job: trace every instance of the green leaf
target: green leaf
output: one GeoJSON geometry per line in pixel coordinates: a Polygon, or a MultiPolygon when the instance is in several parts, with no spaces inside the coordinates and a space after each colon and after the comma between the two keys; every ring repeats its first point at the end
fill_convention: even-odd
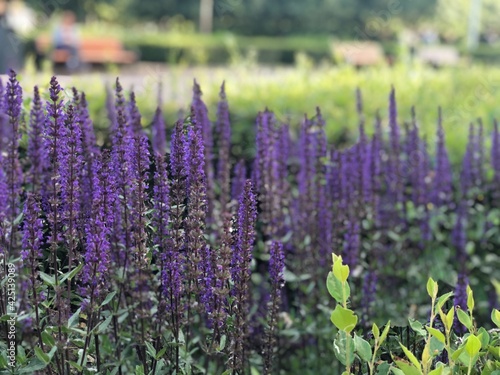
{"type": "Polygon", "coordinates": [[[55,340],[52,335],[48,334],[46,331],[42,331],[41,335],[43,343],[51,347],[55,345],[55,340]]]}
{"type": "Polygon", "coordinates": [[[439,311],[444,305],[447,301],[447,300],[453,296],[453,292],[449,292],[439,297],[439,298],[436,304],[436,311],[439,311]]]}
{"type": "Polygon", "coordinates": [[[346,282],[348,278],[349,274],[349,267],[348,265],[344,265],[342,261],[342,257],[334,255],[333,260],[333,273],[336,278],[340,281],[342,282],[346,282]]]}
{"type": "Polygon", "coordinates": [[[468,336],[468,337],[465,344],[465,350],[467,353],[471,358],[478,354],[481,348],[481,341],[474,335],[472,334],[468,336]]]}
{"type": "Polygon", "coordinates": [[[468,311],[472,313],[473,310],[475,305],[473,294],[472,290],[468,284],[467,287],[467,305],[468,311]]]}
{"type": "Polygon", "coordinates": [[[440,341],[435,337],[431,337],[430,340],[430,353],[432,356],[436,356],[440,354],[444,348],[446,344],[440,341]]]}
{"type": "Polygon", "coordinates": [[[384,362],[378,364],[377,366],[377,370],[376,375],[388,375],[391,368],[391,367],[388,363],[384,361],[384,362]]]}
{"type": "Polygon", "coordinates": [[[409,324],[412,329],[419,335],[423,337],[427,336],[427,331],[425,330],[423,324],[418,321],[414,319],[408,319],[409,324]]]}
{"type": "Polygon", "coordinates": [[[436,329],[431,327],[427,327],[426,325],[426,328],[430,334],[434,337],[440,342],[444,344],[445,344],[445,336],[443,333],[436,329]]]}
{"type": "Polygon", "coordinates": [[[488,332],[484,327],[482,327],[478,330],[478,334],[477,336],[481,342],[481,347],[483,348],[487,348],[489,343],[490,343],[490,336],[488,332]]]}
{"type": "Polygon", "coordinates": [[[354,342],[356,351],[359,356],[362,360],[366,362],[370,362],[372,357],[372,350],[371,346],[367,341],[360,337],[356,335],[354,337],[354,342]]]}
{"type": "Polygon", "coordinates": [[[226,343],[227,337],[226,335],[222,335],[221,338],[220,342],[217,348],[218,351],[223,351],[225,347],[226,343]]]}
{"type": "Polygon", "coordinates": [[[55,286],[55,278],[53,275],[49,275],[45,273],[40,271],[39,274],[42,280],[47,284],[51,286],[55,286]]]}
{"type": "Polygon", "coordinates": [[[136,365],[135,371],[135,375],[145,375],[144,370],[144,369],[143,365],[136,365]]]}
{"type": "Polygon", "coordinates": [[[63,275],[60,281],[60,283],[62,283],[67,279],[72,280],[72,279],[83,267],[83,263],[80,263],[78,266],[69,272],[63,275]]]}
{"type": "Polygon", "coordinates": [[[337,305],[331,315],[331,320],[334,325],[340,330],[349,333],[354,329],[357,323],[358,319],[352,310],[346,309],[339,305],[337,305]]]}
{"type": "Polygon", "coordinates": [[[82,371],[83,369],[84,368],[77,363],[72,361],[69,361],[69,364],[78,371],[82,371]]]}
{"type": "Polygon", "coordinates": [[[337,303],[342,303],[343,301],[342,284],[339,280],[335,278],[332,271],[330,271],[327,277],[327,287],[328,291],[332,297],[336,300],[337,303]]]}
{"type": "Polygon", "coordinates": [[[107,328],[110,324],[112,320],[113,316],[111,315],[110,315],[100,324],[96,327],[97,329],[96,333],[99,334],[101,334],[106,331],[107,328]]]}
{"type": "Polygon", "coordinates": [[[101,304],[100,307],[102,307],[108,304],[116,294],[118,292],[114,291],[110,293],[109,293],[101,304]]]}
{"type": "Polygon", "coordinates": [[[446,318],[444,322],[445,326],[448,330],[451,330],[452,328],[453,323],[455,314],[455,308],[453,305],[446,315],[446,318]]]}
{"type": "Polygon", "coordinates": [[[455,361],[457,361],[461,354],[465,351],[465,347],[463,346],[461,346],[451,354],[451,358],[455,361]]]}
{"type": "Polygon", "coordinates": [[[377,325],[375,324],[377,323],[373,323],[372,328],[372,332],[375,339],[376,340],[378,340],[380,336],[380,331],[377,325]]]}
{"type": "Polygon", "coordinates": [[[355,348],[354,341],[347,333],[343,331],[339,331],[333,343],[334,353],[337,358],[344,366],[349,367],[351,366],[354,360],[354,356],[355,348]]]}
{"type": "Polygon", "coordinates": [[[421,375],[422,373],[421,371],[414,366],[408,363],[401,361],[395,361],[395,362],[398,367],[403,373],[405,375],[421,375]]]}
{"type": "Polygon", "coordinates": [[[50,363],[50,357],[45,353],[43,351],[40,347],[35,347],[34,349],[36,357],[42,361],[46,365],[50,363]]]}
{"type": "Polygon", "coordinates": [[[79,320],[79,316],[81,311],[81,307],[69,318],[68,323],[68,328],[72,328],[72,327],[76,326],[79,320]]]}
{"type": "Polygon", "coordinates": [[[472,328],[472,322],[469,315],[461,309],[457,308],[457,311],[456,309],[458,320],[469,330],[473,329],[472,328]]]}
{"type": "Polygon", "coordinates": [[[402,348],[404,352],[407,357],[416,368],[421,372],[421,365],[419,361],[415,355],[405,346],[401,343],[399,343],[400,347],[402,348]]]}
{"type": "Polygon", "coordinates": [[[496,309],[493,309],[491,313],[491,319],[494,324],[499,328],[500,328],[500,311],[496,309]]]}
{"type": "Polygon", "coordinates": [[[428,373],[428,375],[441,375],[443,371],[443,366],[440,366],[436,368],[428,373]]]}
{"type": "Polygon", "coordinates": [[[427,292],[431,299],[435,299],[437,297],[438,289],[438,285],[436,281],[435,281],[430,277],[427,282],[427,292]]]}
{"type": "Polygon", "coordinates": [[[146,341],[145,344],[147,348],[147,352],[151,357],[155,358],[157,353],[156,352],[156,351],[152,344],[146,341]]]}
{"type": "Polygon", "coordinates": [[[166,345],[165,347],[162,348],[157,354],[155,358],[157,360],[159,360],[165,353],[167,349],[166,345]]]}
{"type": "Polygon", "coordinates": [[[31,375],[38,371],[42,370],[46,368],[48,364],[42,361],[37,358],[33,358],[27,366],[21,369],[16,373],[21,374],[26,374],[31,375]]]}
{"type": "Polygon", "coordinates": [[[390,320],[389,320],[386,325],[382,333],[380,338],[379,345],[381,346],[383,342],[384,342],[387,337],[390,327],[390,320]]]}

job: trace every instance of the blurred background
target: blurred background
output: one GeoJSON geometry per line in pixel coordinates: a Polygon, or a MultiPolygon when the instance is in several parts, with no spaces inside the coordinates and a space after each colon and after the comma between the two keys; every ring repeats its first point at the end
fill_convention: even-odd
{"type": "MultiPolygon", "coordinates": [[[[346,142],[356,135],[356,122],[354,88],[359,85],[366,99],[365,110],[371,118],[380,109],[385,110],[390,86],[395,85],[403,121],[410,118],[410,106],[415,105],[424,131],[434,132],[438,104],[443,107],[446,128],[453,123],[456,131],[450,134],[450,147],[462,148],[466,132],[456,128],[457,121],[466,129],[469,122],[481,116],[487,124],[500,115],[498,108],[500,77],[500,0],[488,0],[182,0],[0,0],[0,73],[12,67],[20,71],[26,84],[39,83],[55,71],[64,82],[75,83],[90,95],[103,99],[103,81],[111,85],[118,74],[127,86],[142,95],[144,113],[152,116],[158,95],[158,83],[163,82],[161,95],[166,112],[173,120],[189,103],[193,77],[200,81],[207,103],[215,105],[221,80],[226,80],[226,86],[236,121],[246,126],[253,123],[257,112],[268,105],[283,122],[313,111],[317,105],[322,107],[326,118],[333,122],[328,128],[329,138],[346,142]]],[[[99,112],[104,105],[96,104],[94,111],[99,112]]]]}

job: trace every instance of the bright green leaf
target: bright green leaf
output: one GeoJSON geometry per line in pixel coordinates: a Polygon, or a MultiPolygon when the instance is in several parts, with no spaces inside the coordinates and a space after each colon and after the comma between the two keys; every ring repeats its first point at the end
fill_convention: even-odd
{"type": "Polygon", "coordinates": [[[342,282],[346,282],[348,278],[349,274],[349,267],[348,265],[344,265],[341,257],[337,257],[334,261],[333,266],[333,273],[335,277],[336,278],[340,281],[342,282]]]}
{"type": "Polygon", "coordinates": [[[346,309],[339,305],[337,305],[331,315],[331,320],[334,325],[340,330],[349,333],[354,329],[357,323],[358,319],[352,310],[346,309]]]}
{"type": "Polygon", "coordinates": [[[401,361],[395,361],[395,362],[398,367],[403,373],[405,375],[421,375],[422,373],[421,371],[414,366],[408,363],[401,361]]]}
{"type": "Polygon", "coordinates": [[[499,328],[500,328],[500,311],[496,309],[493,309],[491,313],[491,319],[495,325],[499,328]]]}
{"type": "Polygon", "coordinates": [[[472,334],[468,336],[468,337],[465,344],[465,349],[467,353],[470,357],[473,357],[478,354],[481,348],[481,341],[474,335],[472,334]]]}
{"type": "Polygon", "coordinates": [[[331,271],[330,271],[327,278],[327,288],[331,296],[335,299],[337,303],[342,303],[343,301],[342,287],[342,283],[337,279],[335,277],[331,271]]]}
{"type": "Polygon", "coordinates": [[[416,368],[421,372],[421,366],[420,362],[414,354],[405,346],[401,343],[400,342],[400,347],[402,348],[404,352],[407,357],[416,368]]]}
{"type": "Polygon", "coordinates": [[[357,353],[362,360],[366,362],[370,362],[372,357],[372,350],[371,346],[367,341],[360,337],[356,335],[355,334],[354,339],[355,349],[357,353]]]}
{"type": "Polygon", "coordinates": [[[468,311],[472,313],[473,310],[475,305],[473,294],[472,290],[468,284],[467,287],[467,305],[468,311]]]}
{"type": "Polygon", "coordinates": [[[409,324],[413,331],[414,331],[423,337],[427,336],[427,333],[423,325],[419,321],[412,319],[408,319],[409,324]]]}
{"type": "Polygon", "coordinates": [[[487,347],[490,342],[490,336],[488,332],[484,327],[482,327],[478,330],[478,335],[476,336],[480,339],[482,348],[487,348],[487,347]]]}
{"type": "Polygon", "coordinates": [[[443,371],[443,366],[440,366],[436,368],[428,373],[428,375],[441,375],[443,371]]]}
{"type": "Polygon", "coordinates": [[[374,324],[373,322],[372,328],[372,332],[375,339],[376,340],[378,340],[380,336],[380,332],[378,327],[375,322],[374,324]]]}
{"type": "Polygon", "coordinates": [[[439,297],[439,298],[436,304],[436,311],[439,311],[444,305],[448,300],[450,298],[453,296],[453,292],[449,292],[439,297]]]}
{"type": "Polygon", "coordinates": [[[445,344],[445,335],[440,331],[434,328],[425,326],[427,327],[426,328],[430,334],[434,337],[440,342],[444,344],[445,344]]]}
{"type": "Polygon", "coordinates": [[[453,324],[455,313],[455,309],[453,305],[446,315],[446,318],[444,322],[445,326],[448,330],[451,330],[453,324]]]}
{"type": "Polygon", "coordinates": [[[383,345],[381,344],[386,340],[390,327],[390,320],[389,320],[386,325],[380,337],[379,345],[383,345]]]}
{"type": "Polygon", "coordinates": [[[456,309],[458,320],[469,330],[471,330],[472,326],[472,322],[469,315],[466,313],[461,309],[457,308],[457,311],[456,309]]]}
{"type": "Polygon", "coordinates": [[[427,291],[430,297],[430,298],[434,299],[437,297],[438,289],[438,285],[436,281],[435,281],[430,277],[427,282],[427,291]]]}

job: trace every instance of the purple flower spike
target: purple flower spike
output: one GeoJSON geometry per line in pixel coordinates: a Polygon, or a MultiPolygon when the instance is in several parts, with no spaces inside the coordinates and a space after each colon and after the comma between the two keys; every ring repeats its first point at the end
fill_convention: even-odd
{"type": "Polygon", "coordinates": [[[273,366],[274,348],[276,344],[276,332],[278,328],[278,315],[281,303],[281,290],[284,285],[284,271],[285,267],[283,246],[281,242],[273,241],[270,246],[270,251],[269,270],[271,286],[270,301],[268,305],[268,326],[266,334],[266,340],[264,348],[264,374],[273,374],[273,366]]]}
{"type": "Polygon", "coordinates": [[[152,124],[152,144],[154,153],[157,154],[164,155],[166,151],[166,127],[164,119],[162,110],[159,105],[156,109],[152,124]]]}
{"type": "Polygon", "coordinates": [[[218,147],[217,180],[220,185],[220,200],[223,211],[225,208],[230,199],[230,167],[231,130],[228,104],[225,92],[225,85],[223,81],[220,91],[220,100],[218,104],[216,128],[218,143],[218,147]]]}
{"type": "MultiPolygon", "coordinates": [[[[6,146],[7,154],[3,162],[3,167],[5,174],[8,193],[7,210],[7,218],[12,223],[18,215],[20,211],[19,202],[19,197],[22,188],[23,176],[19,158],[19,140],[21,136],[19,129],[22,104],[22,91],[15,72],[12,69],[9,74],[9,79],[7,83],[4,96],[5,106],[5,113],[8,119],[8,137],[6,146]]],[[[10,235],[14,235],[14,227],[12,226],[10,235]]]]}
{"type": "Polygon", "coordinates": [[[250,266],[252,258],[252,252],[256,234],[255,227],[257,217],[256,206],[256,198],[252,190],[252,183],[248,179],[239,201],[236,244],[233,253],[231,265],[231,274],[234,285],[233,293],[234,297],[233,308],[235,315],[235,329],[239,334],[233,340],[231,350],[233,354],[230,365],[233,370],[240,373],[245,368],[247,360],[246,355],[246,344],[248,337],[248,321],[250,294],[250,279],[251,273],[250,266]]]}
{"type": "Polygon", "coordinates": [[[445,137],[442,122],[442,115],[441,108],[438,109],[438,134],[436,157],[436,161],[432,201],[435,206],[441,206],[446,205],[450,202],[452,190],[452,175],[450,163],[445,143],[445,137]]]}
{"type": "Polygon", "coordinates": [[[38,87],[34,86],[34,94],[30,116],[30,128],[28,132],[28,148],[27,153],[31,163],[28,180],[32,185],[32,192],[40,192],[42,185],[48,185],[47,171],[48,165],[48,158],[47,151],[43,143],[43,135],[45,123],[45,117],[38,87]]]}

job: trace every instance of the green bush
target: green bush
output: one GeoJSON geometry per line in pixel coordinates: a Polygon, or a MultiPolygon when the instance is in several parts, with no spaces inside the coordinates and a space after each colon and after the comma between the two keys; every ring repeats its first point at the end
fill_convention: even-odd
{"type": "Polygon", "coordinates": [[[348,281],[350,271],[349,266],[343,264],[342,257],[333,254],[333,265],[327,279],[327,288],[331,296],[336,300],[337,304],[331,315],[331,321],[338,330],[333,346],[336,357],[347,368],[343,374],[350,374],[357,361],[357,374],[378,374],[415,375],[469,374],[494,375],[500,373],[500,311],[494,308],[490,318],[497,328],[489,331],[482,327],[476,326],[473,314],[475,304],[472,289],[467,286],[467,310],[452,307],[446,311],[442,308],[454,293],[450,292],[438,297],[438,283],[431,278],[428,279],[426,288],[431,300],[430,320],[424,324],[416,321],[410,321],[411,327],[422,340],[423,348],[417,349],[414,344],[412,351],[399,341],[400,348],[406,359],[392,353],[389,361],[381,359],[379,352],[386,342],[390,329],[390,320],[386,325],[382,333],[374,322],[371,332],[373,339],[369,342],[355,332],[358,319],[353,310],[349,309],[350,287],[348,281]],[[453,327],[458,321],[465,326],[469,332],[462,336],[455,333],[453,327]],[[439,318],[441,327],[436,324],[439,318]]]}

